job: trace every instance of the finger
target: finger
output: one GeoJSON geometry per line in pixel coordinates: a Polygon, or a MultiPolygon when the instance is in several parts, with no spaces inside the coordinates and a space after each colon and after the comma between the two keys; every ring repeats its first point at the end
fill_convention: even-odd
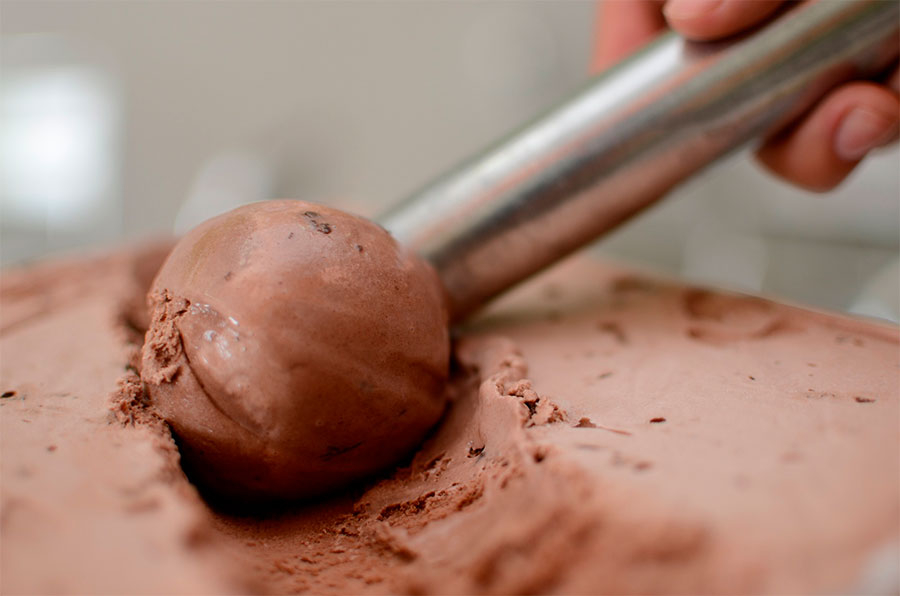
{"type": "Polygon", "coordinates": [[[710,40],[725,37],[743,30],[762,21],[769,16],[782,4],[782,0],[669,0],[665,5],[663,11],[669,25],[687,38],[697,40],[710,40]]]}
{"type": "Polygon", "coordinates": [[[591,72],[599,72],[620,60],[651,39],[666,26],[661,12],[662,2],[654,0],[606,0],[598,3],[595,15],[595,27],[594,46],[591,63],[591,72]]]}
{"type": "Polygon", "coordinates": [[[884,86],[868,82],[853,82],[845,85],[832,92],[807,116],[796,126],[766,143],[757,153],[760,162],[779,176],[809,190],[820,191],[831,189],[841,182],[870,150],[888,143],[897,138],[900,115],[900,100],[895,92],[884,86]]]}

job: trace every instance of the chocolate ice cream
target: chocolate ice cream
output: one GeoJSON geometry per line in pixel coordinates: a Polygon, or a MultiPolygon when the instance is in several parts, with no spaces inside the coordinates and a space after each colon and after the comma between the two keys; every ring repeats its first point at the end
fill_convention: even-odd
{"type": "Polygon", "coordinates": [[[445,416],[411,460],[360,487],[342,490],[317,502],[235,516],[203,500],[182,472],[170,428],[157,417],[135,371],[143,335],[131,312],[136,262],[147,263],[148,253],[124,251],[108,256],[48,263],[2,275],[0,322],[0,590],[4,593],[310,593],[314,594],[581,593],[896,593],[900,510],[900,354],[897,327],[653,279],[581,256],[526,284],[459,333],[445,416]]]}
{"type": "Polygon", "coordinates": [[[392,465],[418,445],[443,412],[449,353],[447,315],[441,288],[431,268],[395,242],[386,231],[371,222],[325,207],[299,201],[271,201],[245,206],[205,222],[178,242],[156,278],[149,296],[152,319],[144,348],[142,377],[154,407],[172,427],[191,478],[200,486],[228,498],[249,499],[269,498],[290,499],[321,494],[392,465]]]}

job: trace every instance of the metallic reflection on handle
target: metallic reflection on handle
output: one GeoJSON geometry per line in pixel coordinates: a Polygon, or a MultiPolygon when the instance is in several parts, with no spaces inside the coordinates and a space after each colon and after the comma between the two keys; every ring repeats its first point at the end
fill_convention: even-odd
{"type": "Polygon", "coordinates": [[[878,75],[897,58],[900,3],[893,0],[824,0],[802,5],[743,38],[717,43],[694,43],[669,33],[592,81],[587,88],[478,157],[411,197],[380,221],[394,236],[433,264],[446,287],[455,321],[506,289],[585,244],[640,211],[694,173],[753,138],[779,130],[843,80],[878,75]]]}

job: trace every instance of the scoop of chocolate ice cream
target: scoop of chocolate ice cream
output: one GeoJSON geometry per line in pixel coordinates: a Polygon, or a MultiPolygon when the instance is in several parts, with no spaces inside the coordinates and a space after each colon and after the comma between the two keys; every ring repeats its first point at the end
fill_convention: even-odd
{"type": "Polygon", "coordinates": [[[179,442],[185,468],[199,486],[230,498],[299,498],[323,493],[393,464],[413,449],[440,417],[445,405],[443,390],[448,370],[449,346],[447,312],[439,280],[428,265],[396,243],[386,231],[371,222],[329,208],[304,202],[283,200],[251,204],[209,220],[186,235],[175,247],[154,281],[149,297],[152,319],[143,351],[142,376],[155,409],[168,421],[179,442]]]}

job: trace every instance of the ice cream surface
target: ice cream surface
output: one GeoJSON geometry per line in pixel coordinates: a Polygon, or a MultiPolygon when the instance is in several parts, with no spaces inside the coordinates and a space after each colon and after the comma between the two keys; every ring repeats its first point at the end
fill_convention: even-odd
{"type": "Polygon", "coordinates": [[[173,429],[192,480],[217,495],[235,499],[293,499],[318,495],[380,471],[410,453],[442,415],[449,360],[449,335],[442,289],[431,267],[397,244],[380,226],[340,211],[299,200],[253,203],[207,221],[180,239],[155,279],[150,295],[152,317],[143,355],[142,377],[154,407],[173,429]]]}
{"type": "Polygon", "coordinates": [[[2,592],[419,594],[434,593],[889,593],[897,591],[900,445],[900,353],[897,328],[725,293],[683,287],[581,257],[568,261],[505,298],[460,332],[454,348],[447,413],[411,460],[367,484],[297,507],[235,515],[208,506],[183,474],[169,427],[155,414],[136,374],[143,331],[133,300],[158,249],[43,264],[3,275],[0,290],[0,440],[2,448],[0,579],[2,592]]]}

